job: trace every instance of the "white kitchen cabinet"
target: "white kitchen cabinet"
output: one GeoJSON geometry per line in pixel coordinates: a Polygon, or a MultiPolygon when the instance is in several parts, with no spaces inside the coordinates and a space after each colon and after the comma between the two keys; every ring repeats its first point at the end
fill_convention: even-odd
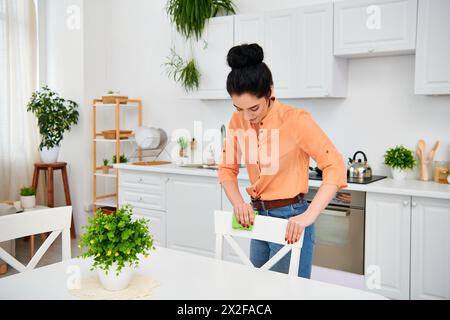
{"type": "Polygon", "coordinates": [[[417,35],[417,42],[415,68],[415,94],[450,94],[450,17],[450,1],[446,0],[419,0],[417,35]]]}
{"type": "Polygon", "coordinates": [[[197,177],[187,176],[170,176],[166,186],[167,194],[167,247],[174,249],[188,251],[194,253],[207,256],[214,257],[215,249],[214,210],[221,209],[221,187],[216,178],[197,177]]]}
{"type": "MultiPolygon", "coordinates": [[[[223,254],[223,259],[234,262],[242,263],[242,261],[228,243],[227,241],[224,241],[223,254]]],[[[247,180],[238,180],[239,190],[246,203],[250,203],[250,197],[246,191],[246,189],[251,183],[247,180]]],[[[250,239],[242,238],[234,238],[249,258],[250,250],[250,239]]],[[[224,190],[222,188],[222,210],[226,211],[233,212],[233,207],[228,199],[224,190]]]]}
{"type": "Polygon", "coordinates": [[[448,200],[417,197],[412,197],[412,226],[411,249],[411,299],[450,299],[450,201],[448,200]]]}
{"type": "Polygon", "coordinates": [[[227,64],[226,58],[229,50],[233,45],[234,41],[234,16],[223,16],[209,19],[206,23],[201,39],[194,43],[192,52],[196,62],[200,75],[200,82],[199,89],[190,93],[187,98],[212,99],[228,99],[229,96],[226,90],[226,81],[228,74],[231,70],[227,64]]]}
{"type": "Polygon", "coordinates": [[[299,76],[299,97],[303,98],[326,97],[346,97],[347,93],[347,58],[337,58],[333,56],[333,3],[327,4],[313,5],[300,7],[297,12],[296,24],[298,48],[299,52],[296,58],[298,62],[295,71],[299,76]]]}
{"type": "Polygon", "coordinates": [[[234,22],[234,45],[248,44],[255,43],[259,44],[264,49],[264,14],[244,14],[242,15],[236,15],[234,22]]]}
{"type": "Polygon", "coordinates": [[[167,246],[166,241],[166,213],[164,212],[153,211],[140,208],[133,208],[133,218],[137,219],[142,218],[149,220],[148,224],[150,232],[152,235],[154,240],[154,244],[158,246],[165,247],[167,246]]]}
{"type": "Polygon", "coordinates": [[[298,33],[296,29],[297,10],[293,9],[284,10],[270,11],[265,14],[264,21],[265,30],[264,45],[265,61],[269,67],[272,73],[274,84],[274,95],[279,98],[294,98],[299,97],[298,82],[299,84],[299,75],[296,66],[298,66],[298,33]]]}
{"type": "Polygon", "coordinates": [[[409,299],[410,263],[410,223],[411,217],[410,196],[394,195],[388,194],[366,193],[366,221],[365,244],[365,267],[366,283],[369,289],[381,294],[387,297],[397,299],[409,299]]]}
{"type": "Polygon", "coordinates": [[[416,45],[417,1],[418,0],[343,0],[334,2],[334,54],[337,56],[371,56],[393,54],[400,54],[413,53],[416,45]]]}

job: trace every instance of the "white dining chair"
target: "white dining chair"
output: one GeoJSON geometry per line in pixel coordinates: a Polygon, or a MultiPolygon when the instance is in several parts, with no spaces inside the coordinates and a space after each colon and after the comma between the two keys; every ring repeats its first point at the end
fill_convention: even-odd
{"type": "Polygon", "coordinates": [[[0,258],[18,271],[22,272],[34,269],[42,257],[57,237],[62,233],[62,261],[71,259],[70,230],[72,211],[72,206],[61,207],[38,210],[3,216],[0,217],[0,242],[12,240],[23,237],[42,233],[51,232],[50,234],[26,266],[20,262],[14,257],[0,247],[0,258]]]}
{"type": "Polygon", "coordinates": [[[282,258],[291,251],[290,265],[289,270],[289,275],[297,277],[299,268],[300,250],[302,246],[304,231],[297,243],[291,244],[287,244],[285,240],[285,234],[288,221],[285,219],[256,215],[252,231],[232,229],[232,223],[233,213],[224,211],[217,210],[214,212],[215,216],[216,250],[215,255],[217,259],[223,259],[223,239],[225,239],[245,265],[255,267],[243,250],[233,238],[236,237],[267,241],[284,245],[274,256],[263,265],[260,269],[268,270],[278,262],[282,258]]]}

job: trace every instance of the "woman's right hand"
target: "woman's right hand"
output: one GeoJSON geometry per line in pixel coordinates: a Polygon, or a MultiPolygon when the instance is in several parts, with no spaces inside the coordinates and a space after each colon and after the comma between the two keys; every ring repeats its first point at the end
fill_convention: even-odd
{"type": "Polygon", "coordinates": [[[252,206],[248,203],[243,202],[234,206],[234,212],[236,216],[239,223],[240,224],[246,228],[250,227],[249,226],[254,224],[254,210],[252,206]]]}

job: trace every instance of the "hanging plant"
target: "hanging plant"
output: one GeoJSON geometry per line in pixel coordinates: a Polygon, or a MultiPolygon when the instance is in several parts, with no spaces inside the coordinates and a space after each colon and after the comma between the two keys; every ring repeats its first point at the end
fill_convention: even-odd
{"type": "Polygon", "coordinates": [[[230,14],[235,14],[235,5],[233,4],[233,0],[169,0],[167,6],[166,10],[172,21],[176,26],[178,32],[182,34],[187,38],[194,36],[197,40],[200,39],[202,33],[207,19],[214,17],[219,13],[230,14]]]}
{"type": "Polygon", "coordinates": [[[182,57],[176,53],[174,49],[171,49],[171,54],[167,57],[168,61],[164,64],[166,67],[166,72],[169,77],[174,79],[177,83],[181,83],[184,88],[186,92],[193,91],[194,89],[198,89],[199,86],[200,74],[195,63],[194,58],[189,61],[184,61],[182,57]]]}

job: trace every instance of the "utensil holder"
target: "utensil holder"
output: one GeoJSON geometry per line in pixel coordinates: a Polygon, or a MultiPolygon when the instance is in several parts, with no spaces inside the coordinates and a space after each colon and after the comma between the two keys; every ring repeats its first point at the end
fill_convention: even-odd
{"type": "Polygon", "coordinates": [[[430,161],[426,160],[424,161],[420,161],[420,173],[419,180],[425,181],[429,181],[431,176],[430,167],[430,161]]]}

